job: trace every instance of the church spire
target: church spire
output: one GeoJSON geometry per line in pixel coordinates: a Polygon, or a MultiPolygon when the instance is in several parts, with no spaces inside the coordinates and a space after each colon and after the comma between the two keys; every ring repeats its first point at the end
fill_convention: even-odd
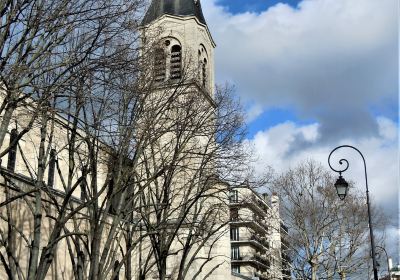
{"type": "Polygon", "coordinates": [[[183,17],[192,16],[196,17],[199,21],[201,23],[206,25],[206,22],[202,12],[200,0],[153,0],[142,22],[142,25],[145,25],[157,19],[166,14],[169,15],[179,16],[183,17]]]}

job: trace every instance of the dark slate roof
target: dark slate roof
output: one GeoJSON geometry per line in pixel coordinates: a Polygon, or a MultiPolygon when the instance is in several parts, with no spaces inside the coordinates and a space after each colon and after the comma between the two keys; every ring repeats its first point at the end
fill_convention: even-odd
{"type": "Polygon", "coordinates": [[[205,18],[204,18],[201,7],[200,0],[153,0],[142,22],[142,25],[145,25],[157,19],[165,14],[179,16],[195,16],[201,23],[206,24],[205,18]]]}

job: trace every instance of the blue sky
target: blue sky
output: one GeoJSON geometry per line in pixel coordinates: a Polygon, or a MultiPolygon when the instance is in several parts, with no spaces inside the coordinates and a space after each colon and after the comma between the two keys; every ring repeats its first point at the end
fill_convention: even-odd
{"type": "Polygon", "coordinates": [[[300,1],[298,0],[284,0],[280,1],[272,0],[219,0],[216,2],[220,5],[227,7],[228,11],[235,14],[237,13],[248,12],[260,12],[264,11],[270,7],[275,5],[278,3],[285,3],[295,7],[300,1]]]}
{"type": "MultiPolygon", "coordinates": [[[[257,156],[254,172],[262,173],[266,166],[271,166],[278,172],[283,172],[307,159],[314,159],[327,166],[327,157],[332,149],[338,145],[347,144],[355,146],[362,151],[367,161],[372,201],[390,216],[393,226],[388,234],[393,254],[398,255],[399,246],[392,246],[400,234],[399,221],[399,129],[398,20],[396,0],[308,0],[301,1],[242,0],[202,0],[202,8],[212,35],[217,45],[215,53],[216,83],[231,82],[247,111],[248,138],[247,143],[253,147],[257,156]]],[[[351,166],[345,177],[358,183],[359,191],[364,191],[362,167],[360,159],[350,151],[344,151],[343,156],[351,161],[351,166]]]]}

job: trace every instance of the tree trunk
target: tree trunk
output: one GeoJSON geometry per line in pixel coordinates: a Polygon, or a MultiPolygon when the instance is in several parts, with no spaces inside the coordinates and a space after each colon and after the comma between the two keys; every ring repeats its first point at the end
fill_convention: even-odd
{"type": "Polygon", "coordinates": [[[78,254],[78,260],[77,269],[78,279],[76,280],[83,280],[84,270],[84,259],[85,257],[83,252],[81,251],[79,251],[78,254]]]}
{"type": "Polygon", "coordinates": [[[131,280],[132,278],[131,266],[132,264],[132,253],[131,255],[132,239],[131,231],[129,228],[127,235],[127,239],[126,252],[128,255],[126,259],[125,266],[125,276],[126,280],[131,280]]]}
{"type": "Polygon", "coordinates": [[[312,280],[317,280],[317,266],[316,264],[312,264],[312,280]]]}
{"type": "Polygon", "coordinates": [[[41,236],[42,207],[42,195],[41,188],[43,187],[43,183],[45,168],[46,159],[45,158],[45,146],[47,130],[47,113],[45,108],[43,107],[44,111],[42,114],[41,122],[40,137],[40,142],[38,160],[38,172],[36,186],[34,214],[34,236],[31,251],[31,257],[29,271],[28,276],[28,280],[35,280],[38,266],[41,236]]]}

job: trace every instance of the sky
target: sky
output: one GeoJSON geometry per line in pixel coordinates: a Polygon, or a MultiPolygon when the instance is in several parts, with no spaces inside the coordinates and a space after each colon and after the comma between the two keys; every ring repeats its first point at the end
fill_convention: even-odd
{"type": "MultiPolygon", "coordinates": [[[[327,159],[330,152],[335,146],[346,144],[355,146],[362,152],[366,160],[371,200],[374,206],[381,207],[390,218],[391,226],[387,232],[387,246],[392,256],[399,261],[399,133],[398,14],[398,4],[396,0],[233,0],[202,0],[202,7],[211,33],[217,45],[215,56],[216,83],[228,82],[234,85],[247,113],[248,136],[246,143],[254,148],[258,156],[255,165],[256,172],[261,173],[267,165],[283,173],[303,160],[313,159],[319,161],[328,169],[327,159]]],[[[339,156],[349,159],[350,167],[343,175],[350,181],[354,181],[359,191],[365,192],[362,159],[354,150],[342,149],[335,158],[337,163],[339,156]]]]}

